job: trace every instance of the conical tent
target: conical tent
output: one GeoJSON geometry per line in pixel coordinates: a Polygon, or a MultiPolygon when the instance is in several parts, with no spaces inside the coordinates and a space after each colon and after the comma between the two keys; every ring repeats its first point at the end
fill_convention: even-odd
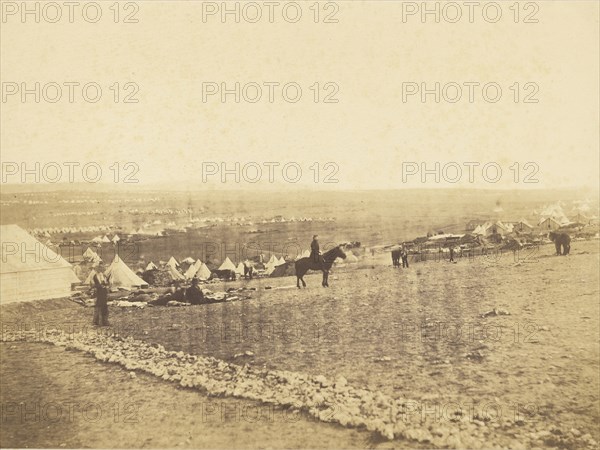
{"type": "Polygon", "coordinates": [[[92,260],[96,258],[98,256],[96,252],[95,252],[89,247],[88,247],[82,256],[86,259],[88,259],[92,260]]]}
{"type": "Polygon", "coordinates": [[[96,274],[97,273],[95,269],[92,269],[87,278],[85,279],[84,284],[92,286],[94,285],[94,281],[93,279],[96,274]]]}
{"type": "Polygon", "coordinates": [[[179,265],[179,264],[176,259],[172,256],[171,256],[167,263],[167,265],[176,269],[179,265]]]}
{"type": "Polygon", "coordinates": [[[211,271],[210,270],[206,264],[202,263],[201,267],[199,269],[196,273],[195,276],[201,280],[207,280],[209,279],[211,275],[211,271]]]}
{"type": "Polygon", "coordinates": [[[106,236],[102,237],[101,242],[104,243],[109,243],[112,241],[107,237],[109,236],[104,235],[106,236]]]}
{"type": "Polygon", "coordinates": [[[116,235],[112,238],[112,242],[115,243],[119,242],[121,240],[119,236],[115,234],[116,235]]]}
{"type": "Polygon", "coordinates": [[[158,269],[158,268],[152,261],[150,262],[149,262],[145,269],[147,271],[149,271],[158,269]]]}
{"type": "Polygon", "coordinates": [[[121,287],[127,289],[144,286],[147,286],[147,282],[142,279],[133,272],[122,260],[117,254],[105,273],[112,287],[121,287]]]}
{"type": "Polygon", "coordinates": [[[185,275],[185,278],[190,279],[194,277],[200,268],[202,264],[201,260],[198,259],[198,260],[191,265],[186,271],[184,275],[185,275]]]}
{"type": "Polygon", "coordinates": [[[227,257],[226,258],[221,265],[218,270],[230,270],[235,271],[236,269],[236,267],[231,260],[227,257]]]}
{"type": "Polygon", "coordinates": [[[185,276],[180,273],[177,269],[169,265],[166,266],[168,272],[172,279],[176,281],[181,280],[185,280],[185,276]]]}
{"type": "Polygon", "coordinates": [[[193,258],[189,257],[188,257],[183,260],[182,259],[182,263],[192,264],[196,261],[193,258]]]}
{"type": "Polygon", "coordinates": [[[235,270],[236,274],[244,276],[244,264],[241,262],[240,262],[235,270]]]}
{"type": "Polygon", "coordinates": [[[272,254],[268,262],[267,263],[267,264],[272,265],[277,263],[277,261],[278,261],[276,257],[272,254]]]}

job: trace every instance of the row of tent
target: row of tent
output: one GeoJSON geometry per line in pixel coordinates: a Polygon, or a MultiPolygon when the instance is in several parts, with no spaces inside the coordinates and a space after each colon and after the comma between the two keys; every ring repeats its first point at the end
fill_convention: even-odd
{"type": "MultiPolygon", "coordinates": [[[[115,255],[114,259],[105,272],[113,287],[132,288],[141,287],[148,284],[138,274],[161,269],[152,261],[147,264],[144,269],[140,269],[137,274],[131,270],[119,256],[115,255]]],[[[180,270],[181,265],[172,255],[163,268],[173,281],[183,281],[195,278],[202,280],[210,279],[212,272],[206,264],[199,259],[195,260],[190,257],[186,258],[181,262],[189,265],[183,274],[180,270]]],[[[284,258],[271,255],[270,259],[265,263],[264,274],[270,276],[283,276],[289,274],[293,267],[293,262],[284,260],[284,258]]],[[[244,276],[244,263],[240,262],[237,266],[232,262],[230,258],[226,257],[222,264],[218,267],[218,271],[230,270],[240,276],[244,276]]],[[[101,261],[99,255],[89,248],[82,254],[86,260],[96,263],[101,261]]],[[[359,259],[349,251],[345,262],[356,263],[359,259]]],[[[93,278],[96,272],[93,268],[84,283],[93,285],[93,278]]],[[[304,257],[304,255],[308,250],[298,257],[304,257]]]]}
{"type": "Polygon", "coordinates": [[[53,234],[62,233],[62,234],[75,233],[96,232],[109,231],[111,227],[102,225],[100,226],[95,226],[73,227],[58,227],[38,228],[30,229],[29,232],[34,235],[49,237],[53,234]]]}
{"type": "Polygon", "coordinates": [[[98,243],[111,243],[111,242],[115,244],[121,240],[121,239],[116,233],[111,240],[107,235],[101,236],[97,236],[92,239],[91,242],[98,243]]]}

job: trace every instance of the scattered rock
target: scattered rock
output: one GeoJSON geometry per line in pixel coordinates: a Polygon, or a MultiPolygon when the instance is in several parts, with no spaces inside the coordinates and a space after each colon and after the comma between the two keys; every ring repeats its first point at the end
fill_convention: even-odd
{"type": "Polygon", "coordinates": [[[485,318],[486,317],[504,315],[510,315],[510,313],[506,310],[494,308],[495,309],[486,312],[481,315],[481,317],[485,318]]]}

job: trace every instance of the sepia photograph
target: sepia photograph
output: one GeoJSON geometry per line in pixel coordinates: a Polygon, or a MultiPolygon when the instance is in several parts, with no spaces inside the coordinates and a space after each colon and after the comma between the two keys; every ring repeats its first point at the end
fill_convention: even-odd
{"type": "Polygon", "coordinates": [[[490,1],[312,0],[281,1],[123,0],[70,1],[0,0],[0,414],[0,448],[80,449],[600,449],[600,2],[585,0],[490,1]]]}

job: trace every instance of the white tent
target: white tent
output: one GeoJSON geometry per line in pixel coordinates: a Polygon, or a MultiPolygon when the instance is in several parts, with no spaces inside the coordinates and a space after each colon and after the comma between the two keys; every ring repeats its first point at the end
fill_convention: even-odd
{"type": "Polygon", "coordinates": [[[275,266],[278,266],[286,263],[285,259],[282,257],[281,257],[277,260],[276,261],[275,266]]]}
{"type": "Polygon", "coordinates": [[[235,271],[236,269],[236,267],[231,260],[227,257],[226,258],[221,265],[218,270],[230,270],[235,271]]]}
{"type": "Polygon", "coordinates": [[[277,264],[278,261],[276,257],[272,254],[268,262],[267,261],[267,265],[273,265],[277,264]]]}
{"type": "Polygon", "coordinates": [[[135,274],[122,260],[117,254],[105,273],[106,276],[109,280],[111,287],[121,287],[127,289],[131,289],[136,287],[147,286],[146,282],[135,274]]]}
{"type": "Polygon", "coordinates": [[[166,268],[168,272],[172,279],[176,281],[179,280],[185,280],[185,276],[180,273],[176,268],[171,266],[167,264],[166,268]]]}
{"type": "Polygon", "coordinates": [[[189,257],[188,257],[181,261],[183,262],[181,263],[192,264],[196,261],[193,258],[189,257]]]}
{"type": "Polygon", "coordinates": [[[93,287],[94,283],[93,279],[96,273],[97,273],[95,269],[92,269],[88,276],[84,282],[85,285],[89,285],[93,287]]]}
{"type": "Polygon", "coordinates": [[[102,238],[101,236],[97,236],[93,238],[92,241],[93,242],[97,243],[101,243],[102,242],[102,238]]]}
{"type": "Polygon", "coordinates": [[[151,260],[146,267],[145,270],[145,271],[149,271],[158,269],[158,268],[151,260]]]}
{"type": "Polygon", "coordinates": [[[93,260],[97,257],[98,257],[97,253],[94,251],[89,247],[88,247],[84,253],[82,255],[84,259],[89,260],[93,260]]]}
{"type": "Polygon", "coordinates": [[[201,280],[205,280],[209,279],[211,275],[211,271],[210,270],[206,264],[202,263],[201,267],[199,269],[196,273],[195,276],[201,280]]]}
{"type": "Polygon", "coordinates": [[[179,268],[179,264],[176,259],[172,256],[171,256],[167,263],[167,265],[176,269],[178,266],[179,268]]]}
{"type": "Polygon", "coordinates": [[[186,271],[184,275],[185,275],[185,278],[190,279],[194,277],[202,265],[202,261],[199,259],[191,265],[186,271]]]}
{"type": "Polygon", "coordinates": [[[71,283],[81,283],[74,273],[71,265],[63,258],[44,245],[17,225],[1,225],[0,230],[0,238],[2,251],[0,269],[0,303],[18,302],[32,300],[65,297],[71,295],[71,283]]]}
{"type": "Polygon", "coordinates": [[[112,238],[112,242],[115,243],[115,244],[121,240],[119,236],[116,233],[115,236],[112,238]]]}
{"type": "Polygon", "coordinates": [[[244,264],[241,262],[240,262],[235,270],[236,274],[243,276],[244,274],[244,264]]]}
{"type": "Polygon", "coordinates": [[[104,243],[109,243],[112,241],[107,237],[109,236],[104,235],[106,236],[102,237],[101,242],[104,243]]]}

